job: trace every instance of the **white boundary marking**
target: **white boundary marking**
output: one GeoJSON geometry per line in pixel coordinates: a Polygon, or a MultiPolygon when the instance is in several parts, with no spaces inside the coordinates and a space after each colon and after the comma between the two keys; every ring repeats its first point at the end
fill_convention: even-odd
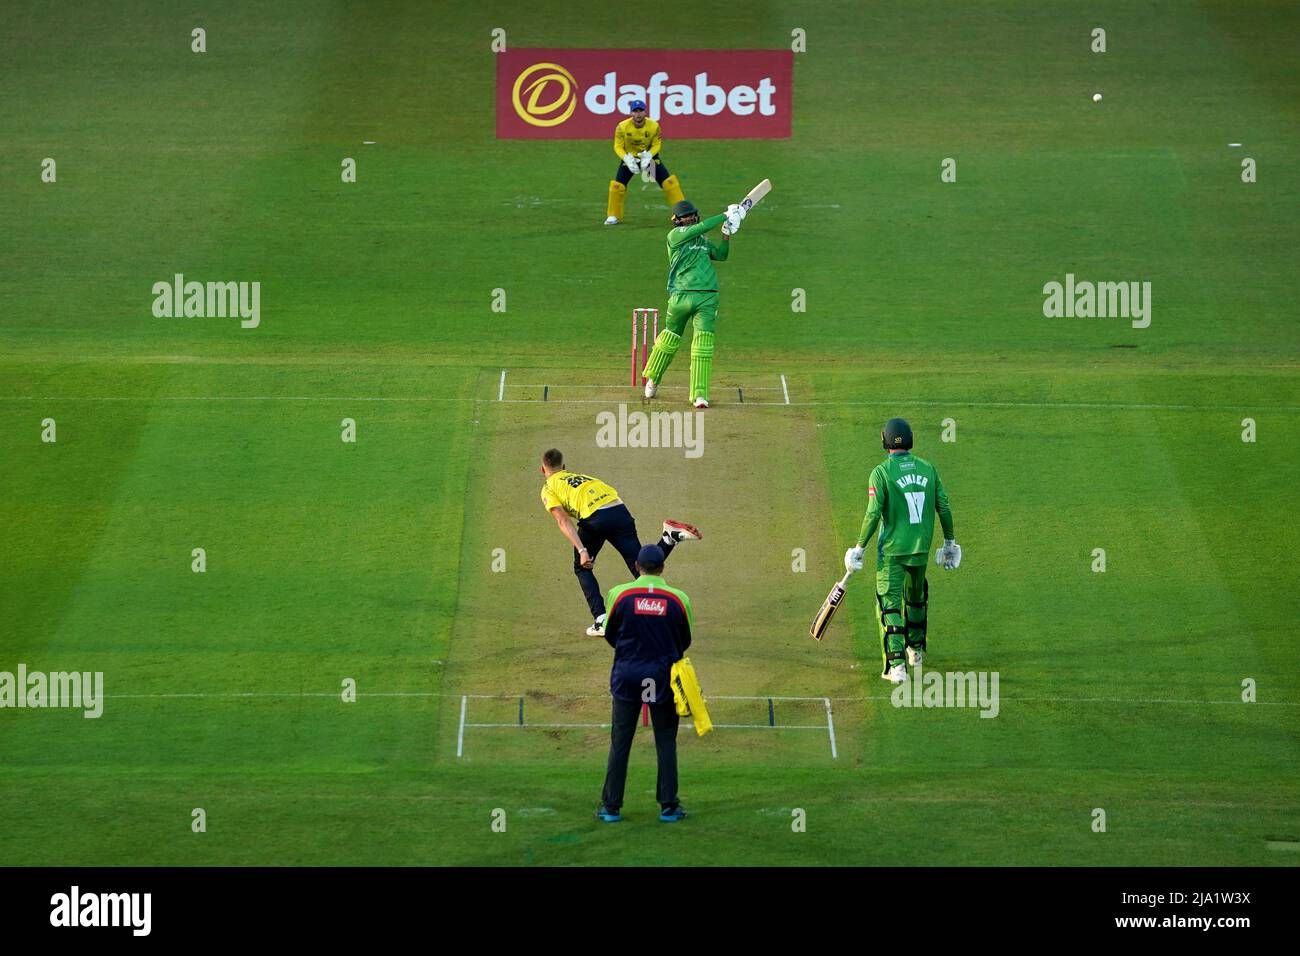
{"type": "Polygon", "coordinates": [[[784,397],[784,402],[787,406],[791,404],[786,379],[783,373],[780,376],[782,390],[784,397]]]}
{"type": "Polygon", "coordinates": [[[500,378],[498,394],[498,401],[502,401],[504,399],[504,395],[506,383],[507,369],[502,369],[500,378]]]}

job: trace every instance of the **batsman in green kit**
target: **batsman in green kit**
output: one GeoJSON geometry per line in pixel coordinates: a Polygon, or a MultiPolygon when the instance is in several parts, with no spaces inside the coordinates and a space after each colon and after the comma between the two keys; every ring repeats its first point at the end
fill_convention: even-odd
{"type": "Polygon", "coordinates": [[[694,334],[691,350],[689,401],[697,408],[707,408],[711,367],[714,353],[715,324],[719,305],[718,278],[712,262],[727,260],[730,249],[730,237],[739,229],[746,212],[740,205],[731,205],[726,212],[701,221],[698,209],[688,201],[684,200],[673,205],[673,227],[667,238],[669,269],[667,289],[669,296],[665,327],[659,335],[643,372],[646,398],[653,398],[664,373],[675,355],[688,322],[694,318],[694,334]],[[722,225],[722,242],[715,245],[705,234],[722,225]]]}
{"type": "Polygon", "coordinates": [[[961,550],[954,540],[953,521],[946,492],[934,466],[911,453],[913,438],[909,424],[901,419],[890,419],[882,431],[882,445],[890,454],[871,473],[868,492],[869,502],[857,544],[845,553],[846,570],[862,570],[864,547],[879,529],[877,557],[876,598],[883,659],[883,678],[899,684],[908,678],[904,661],[913,666],[921,665],[926,645],[928,599],[927,558],[934,531],[934,518],[937,513],[945,541],[936,554],[936,563],[949,570],[960,565],[961,550]]]}

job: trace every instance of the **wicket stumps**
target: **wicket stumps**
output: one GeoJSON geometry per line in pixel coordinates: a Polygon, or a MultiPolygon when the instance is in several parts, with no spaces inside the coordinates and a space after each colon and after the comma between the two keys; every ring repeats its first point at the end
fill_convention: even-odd
{"type": "MultiPolygon", "coordinates": [[[[641,371],[647,362],[654,342],[658,335],[659,313],[658,308],[633,308],[632,313],[631,361],[631,385],[636,388],[641,371]],[[638,318],[640,322],[640,357],[638,362],[638,318]]],[[[640,377],[640,384],[644,385],[645,379],[640,377]]]]}

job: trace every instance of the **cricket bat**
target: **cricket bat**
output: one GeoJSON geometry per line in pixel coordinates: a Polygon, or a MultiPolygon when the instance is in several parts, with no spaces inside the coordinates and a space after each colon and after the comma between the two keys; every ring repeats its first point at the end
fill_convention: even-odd
{"type": "Polygon", "coordinates": [[[749,192],[739,205],[748,213],[752,208],[755,205],[770,192],[772,185],[769,179],[764,179],[749,192]]]}
{"type": "Polygon", "coordinates": [[[855,572],[847,571],[845,575],[833,586],[814,619],[810,628],[810,635],[819,642],[824,635],[832,619],[846,592],[846,586],[850,577],[855,572]]]}

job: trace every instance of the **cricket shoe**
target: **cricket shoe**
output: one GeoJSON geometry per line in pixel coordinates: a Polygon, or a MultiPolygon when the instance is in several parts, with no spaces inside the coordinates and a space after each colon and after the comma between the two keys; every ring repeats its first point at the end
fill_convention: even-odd
{"type": "Polygon", "coordinates": [[[670,539],[675,543],[679,543],[685,540],[702,540],[702,533],[699,529],[692,525],[672,520],[665,520],[663,524],[663,535],[670,539]]]}
{"type": "Polygon", "coordinates": [[[709,401],[701,396],[695,399],[693,403],[694,408],[699,409],[705,409],[709,407],[709,401]]]}
{"type": "Polygon", "coordinates": [[[605,225],[610,225],[617,224],[621,221],[617,217],[609,216],[604,222],[605,225]]]}
{"type": "Polygon", "coordinates": [[[889,681],[894,684],[900,684],[906,682],[908,677],[905,665],[900,663],[882,673],[881,678],[889,681]]]}
{"type": "Polygon", "coordinates": [[[611,809],[601,804],[597,809],[595,815],[596,819],[606,823],[613,823],[620,822],[622,818],[621,813],[618,809],[611,809]]]}
{"type": "Polygon", "coordinates": [[[590,637],[604,637],[605,633],[605,624],[606,616],[602,613],[586,631],[586,635],[590,637]]]}
{"type": "Polygon", "coordinates": [[[660,822],[671,823],[679,822],[687,817],[687,812],[678,804],[662,808],[659,818],[660,822]]]}
{"type": "Polygon", "coordinates": [[[644,391],[644,395],[646,399],[653,399],[657,393],[657,383],[651,379],[646,379],[644,391]]]}
{"type": "Polygon", "coordinates": [[[907,663],[911,666],[916,667],[921,666],[923,661],[923,654],[922,650],[908,646],[906,650],[907,663]]]}

